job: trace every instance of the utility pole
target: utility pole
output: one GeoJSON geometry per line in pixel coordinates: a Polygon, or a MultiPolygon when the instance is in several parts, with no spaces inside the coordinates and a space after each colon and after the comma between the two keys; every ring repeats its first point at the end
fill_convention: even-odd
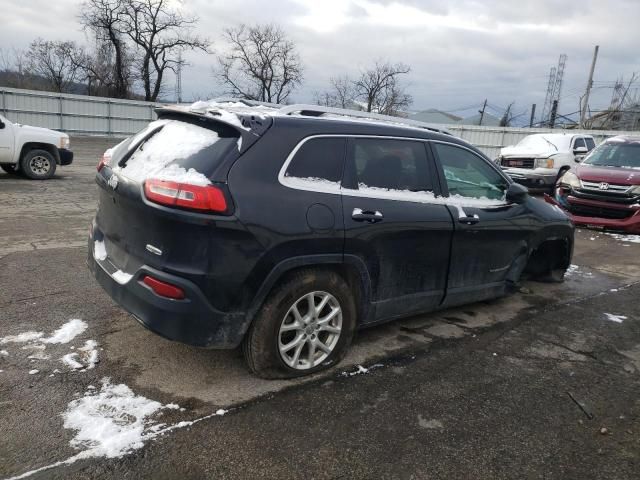
{"type": "Polygon", "coordinates": [[[482,109],[482,110],[479,111],[480,115],[479,124],[481,127],[487,104],[487,99],[485,99],[484,102],[482,109]]]}
{"type": "Polygon", "coordinates": [[[552,130],[554,128],[557,114],[558,102],[558,100],[554,100],[552,106],[551,112],[550,113],[549,126],[552,130]]]}
{"type": "Polygon", "coordinates": [[[587,84],[584,100],[581,110],[580,124],[580,128],[584,128],[585,119],[587,111],[590,94],[593,82],[593,76],[595,68],[599,47],[600,46],[596,45],[594,51],[593,59],[590,70],[589,78],[587,84]]]}
{"type": "Polygon", "coordinates": [[[529,127],[532,128],[533,126],[534,121],[535,117],[536,106],[535,102],[532,106],[531,112],[530,123],[529,127]]]}

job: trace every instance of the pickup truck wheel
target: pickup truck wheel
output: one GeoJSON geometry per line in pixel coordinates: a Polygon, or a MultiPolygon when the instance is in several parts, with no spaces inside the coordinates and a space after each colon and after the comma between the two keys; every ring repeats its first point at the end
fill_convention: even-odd
{"type": "Polygon", "coordinates": [[[40,180],[51,178],[54,174],[56,169],[56,162],[54,156],[45,150],[35,149],[27,152],[21,160],[21,170],[29,179],[40,180]]]}
{"type": "Polygon", "coordinates": [[[337,363],[343,358],[353,338],[356,325],[356,309],[349,287],[339,274],[326,270],[303,270],[293,274],[272,292],[256,317],[243,342],[243,352],[251,372],[263,378],[293,378],[317,372],[337,363]]]}
{"type": "Polygon", "coordinates": [[[20,169],[18,164],[0,164],[0,168],[9,174],[13,174],[16,175],[20,173],[20,169]]]}

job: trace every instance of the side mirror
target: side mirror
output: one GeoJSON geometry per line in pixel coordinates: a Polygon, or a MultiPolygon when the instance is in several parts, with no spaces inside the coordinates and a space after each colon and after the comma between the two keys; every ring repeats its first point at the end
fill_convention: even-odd
{"type": "Polygon", "coordinates": [[[528,188],[520,184],[514,182],[510,184],[506,192],[506,197],[507,202],[512,203],[524,203],[527,197],[529,192],[528,188]]]}
{"type": "Polygon", "coordinates": [[[588,153],[588,149],[586,147],[582,146],[578,147],[577,147],[572,151],[577,155],[584,154],[588,153]]]}

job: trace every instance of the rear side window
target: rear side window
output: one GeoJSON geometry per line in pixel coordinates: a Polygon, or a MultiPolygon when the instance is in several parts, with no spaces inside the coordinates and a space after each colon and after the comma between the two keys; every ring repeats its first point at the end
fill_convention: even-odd
{"type": "Polygon", "coordinates": [[[593,138],[585,138],[585,140],[587,147],[589,151],[595,148],[595,142],[593,138]]]}
{"type": "Polygon", "coordinates": [[[297,151],[289,164],[285,173],[285,177],[299,179],[311,182],[328,182],[339,184],[341,180],[342,174],[346,139],[343,138],[330,137],[324,138],[313,138],[303,143],[297,151]]]}
{"type": "Polygon", "coordinates": [[[422,192],[433,191],[433,185],[424,143],[415,141],[388,139],[354,138],[350,150],[350,165],[353,170],[351,182],[360,189],[374,188],[397,191],[422,192]]]}
{"type": "Polygon", "coordinates": [[[156,122],[135,137],[130,145],[135,149],[121,166],[120,173],[129,178],[141,182],[148,178],[152,178],[201,185],[210,184],[209,178],[216,167],[229,155],[238,155],[239,134],[232,128],[212,123],[206,124],[198,124],[176,120],[161,120],[156,122]],[[140,137],[144,137],[143,141],[136,145],[140,137]]]}
{"type": "Polygon", "coordinates": [[[582,138],[576,138],[574,142],[574,147],[572,148],[576,149],[580,147],[584,147],[586,148],[585,140],[582,138]]]}

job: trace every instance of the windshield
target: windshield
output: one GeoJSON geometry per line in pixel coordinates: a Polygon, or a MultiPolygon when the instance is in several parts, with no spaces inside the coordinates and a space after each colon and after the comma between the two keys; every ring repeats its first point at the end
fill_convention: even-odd
{"type": "Polygon", "coordinates": [[[540,135],[532,135],[524,138],[519,142],[516,146],[521,148],[533,150],[546,150],[550,149],[558,150],[557,145],[544,136],[540,135]]]}
{"type": "Polygon", "coordinates": [[[615,144],[611,143],[603,144],[597,147],[583,162],[585,164],[600,166],[608,166],[624,168],[633,168],[640,169],[640,142],[632,142],[634,143],[615,144]]]}

